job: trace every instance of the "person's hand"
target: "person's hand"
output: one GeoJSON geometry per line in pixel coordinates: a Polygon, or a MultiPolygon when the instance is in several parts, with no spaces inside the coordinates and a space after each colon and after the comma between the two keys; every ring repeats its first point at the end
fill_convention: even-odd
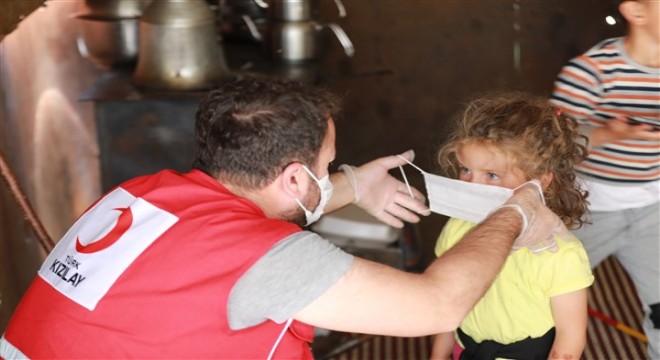
{"type": "Polygon", "coordinates": [[[519,210],[523,218],[523,228],[520,235],[515,241],[512,247],[513,251],[526,247],[533,252],[540,252],[545,250],[552,251],[556,251],[557,247],[555,235],[565,238],[568,231],[560,218],[545,206],[542,190],[538,181],[534,180],[522,185],[514,190],[514,194],[502,207],[513,207],[519,210]]]}
{"type": "Polygon", "coordinates": [[[631,122],[625,118],[616,118],[610,120],[602,127],[593,128],[589,136],[590,144],[593,146],[597,146],[621,140],[645,140],[656,141],[660,140],[660,131],[653,131],[655,126],[648,124],[631,122]]]}
{"type": "MultiPolygon", "coordinates": [[[[396,179],[387,172],[391,169],[407,164],[404,160],[396,156],[388,156],[374,160],[354,169],[359,193],[359,200],[355,204],[381,221],[396,228],[403,227],[403,221],[415,223],[419,221],[419,215],[429,215],[431,212],[425,204],[425,199],[421,192],[411,187],[412,198],[406,184],[396,179]]],[[[414,161],[414,151],[410,150],[400,155],[410,161],[414,161]]]]}

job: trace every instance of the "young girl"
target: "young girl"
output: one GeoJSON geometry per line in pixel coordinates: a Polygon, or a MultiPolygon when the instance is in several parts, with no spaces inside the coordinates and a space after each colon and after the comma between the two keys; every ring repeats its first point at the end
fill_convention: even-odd
{"type": "MultiPolygon", "coordinates": [[[[464,319],[456,334],[448,333],[438,334],[435,339],[432,354],[432,359],[450,359],[454,348],[454,360],[460,352],[460,359],[546,359],[550,358],[579,359],[585,346],[587,323],[587,288],[594,282],[587,256],[580,242],[576,238],[562,239],[557,237],[558,250],[554,252],[533,253],[524,248],[511,253],[497,278],[484,296],[464,319]],[[455,349],[455,339],[460,347],[455,349]]],[[[575,182],[574,165],[586,157],[586,148],[580,142],[576,122],[564,115],[545,99],[519,94],[505,94],[477,100],[468,105],[449,140],[439,151],[437,158],[444,176],[465,181],[498,186],[512,189],[531,179],[538,179],[542,185],[547,206],[558,215],[569,229],[581,226],[586,209],[586,195],[575,182]]],[[[436,245],[436,254],[440,256],[458,242],[476,224],[451,217],[442,231],[436,245]]]]}

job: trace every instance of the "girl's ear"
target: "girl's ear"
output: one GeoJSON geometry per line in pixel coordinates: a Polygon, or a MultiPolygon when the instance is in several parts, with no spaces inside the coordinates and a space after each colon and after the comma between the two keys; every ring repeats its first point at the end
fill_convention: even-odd
{"type": "Polygon", "coordinates": [[[280,182],[280,187],[281,191],[294,198],[304,198],[304,189],[306,189],[308,185],[308,175],[302,167],[302,164],[294,162],[286,166],[279,178],[276,180],[280,182]]]}
{"type": "Polygon", "coordinates": [[[546,173],[542,175],[539,179],[540,183],[541,182],[542,189],[545,190],[548,188],[552,181],[554,177],[554,174],[550,172],[551,173],[546,173]]]}

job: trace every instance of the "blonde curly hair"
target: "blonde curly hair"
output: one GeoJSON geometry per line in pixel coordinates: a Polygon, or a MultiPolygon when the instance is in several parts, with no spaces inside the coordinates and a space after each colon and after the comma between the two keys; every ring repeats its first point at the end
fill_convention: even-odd
{"type": "Polygon", "coordinates": [[[475,142],[495,145],[499,147],[515,160],[516,164],[525,174],[528,180],[538,178],[550,172],[553,176],[552,181],[544,192],[547,206],[560,217],[568,228],[578,228],[586,222],[587,200],[588,193],[582,189],[576,181],[574,169],[575,164],[585,160],[587,155],[587,138],[577,132],[577,122],[556,107],[549,103],[548,99],[527,94],[510,92],[489,95],[470,102],[460,114],[446,143],[438,150],[436,158],[442,175],[451,178],[459,178],[460,166],[457,157],[457,150],[460,145],[467,142],[475,142]]]}

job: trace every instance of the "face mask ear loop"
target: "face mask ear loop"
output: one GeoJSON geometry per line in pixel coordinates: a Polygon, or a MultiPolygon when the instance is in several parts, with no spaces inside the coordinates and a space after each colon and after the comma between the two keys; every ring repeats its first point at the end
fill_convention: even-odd
{"type": "Polygon", "coordinates": [[[413,194],[410,186],[405,173],[402,166],[399,166],[400,171],[404,180],[406,187],[410,196],[410,197],[414,199],[414,195],[413,194]]]}
{"type": "MultiPolygon", "coordinates": [[[[402,166],[399,166],[399,168],[406,186],[409,193],[410,197],[414,199],[414,195],[413,194],[407,178],[402,166]]],[[[402,156],[400,155],[395,155],[398,157],[407,162],[407,163],[415,168],[423,174],[425,173],[422,169],[417,166],[402,156]]]]}
{"type": "Polygon", "coordinates": [[[308,166],[302,165],[303,168],[315,181],[317,183],[319,182],[319,178],[316,177],[307,167],[308,166]]]}
{"type": "Polygon", "coordinates": [[[299,199],[295,198],[294,199],[297,203],[304,211],[306,213],[310,213],[312,212],[308,210],[302,203],[299,199]]]}
{"type": "Polygon", "coordinates": [[[544,205],[546,205],[542,187],[539,181],[535,179],[527,182],[513,189],[514,191],[526,185],[527,184],[531,184],[537,187],[537,189],[541,198],[543,206],[544,205]]]}
{"type": "MultiPolygon", "coordinates": [[[[305,213],[307,217],[308,215],[306,214],[311,214],[312,212],[306,208],[298,198],[294,198],[294,199],[297,203],[303,210],[305,213]]],[[[314,181],[318,184],[319,181],[313,173],[304,165],[303,164],[303,169],[309,174],[314,181]]]]}
{"type": "Polygon", "coordinates": [[[426,173],[426,172],[417,166],[413,163],[402,156],[400,155],[395,155],[400,158],[419,171],[423,174],[426,173]]]}

